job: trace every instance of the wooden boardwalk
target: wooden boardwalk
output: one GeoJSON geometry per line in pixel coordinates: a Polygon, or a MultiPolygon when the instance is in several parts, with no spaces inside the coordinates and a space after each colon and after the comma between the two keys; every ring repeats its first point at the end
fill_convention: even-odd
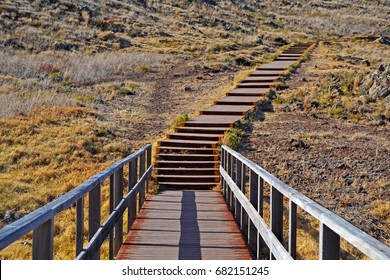
{"type": "Polygon", "coordinates": [[[241,233],[221,194],[210,190],[184,190],[180,191],[165,191],[147,199],[132,228],[121,248],[116,258],[122,260],[128,259],[135,260],[208,260],[217,259],[248,260],[252,258],[241,233]]]}

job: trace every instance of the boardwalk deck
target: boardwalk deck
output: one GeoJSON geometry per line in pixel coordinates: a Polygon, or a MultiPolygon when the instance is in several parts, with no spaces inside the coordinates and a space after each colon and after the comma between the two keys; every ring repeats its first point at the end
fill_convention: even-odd
{"type": "Polygon", "coordinates": [[[223,259],[244,260],[252,259],[246,244],[238,227],[221,194],[210,190],[178,190],[176,191],[165,191],[148,199],[145,203],[130,232],[120,250],[116,259],[147,260],[156,260],[160,259],[169,260],[202,260],[223,259]]]}

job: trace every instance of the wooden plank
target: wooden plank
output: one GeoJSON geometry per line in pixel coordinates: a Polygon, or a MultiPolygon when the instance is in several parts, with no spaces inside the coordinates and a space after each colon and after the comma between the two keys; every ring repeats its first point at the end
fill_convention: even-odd
{"type": "MultiPolygon", "coordinates": [[[[101,185],[99,184],[93,189],[89,192],[88,221],[88,240],[90,241],[98,230],[100,226],[101,222],[101,185]]],[[[93,253],[94,254],[92,258],[92,259],[96,260],[100,259],[100,249],[93,253]]]]}
{"type": "Polygon", "coordinates": [[[76,257],[81,252],[83,248],[84,234],[84,199],[83,197],[77,201],[76,206],[76,257]]]}
{"type": "Polygon", "coordinates": [[[163,191],[157,195],[148,197],[132,229],[118,254],[117,259],[146,260],[173,259],[233,259],[237,260],[252,259],[241,233],[220,192],[195,190],[183,191],[163,191]]]}
{"type": "Polygon", "coordinates": [[[33,260],[52,260],[53,258],[54,231],[54,220],[50,219],[41,225],[33,231],[33,239],[32,256],[33,260]]]}
{"type": "Polygon", "coordinates": [[[296,205],[293,201],[289,200],[289,237],[288,235],[289,240],[288,244],[289,248],[289,252],[291,256],[295,259],[296,259],[296,249],[297,229],[297,209],[296,205]]]}
{"type": "Polygon", "coordinates": [[[333,231],[323,223],[321,221],[320,226],[320,236],[319,240],[320,244],[319,243],[320,248],[319,253],[320,260],[339,260],[340,258],[340,236],[333,231]]]}

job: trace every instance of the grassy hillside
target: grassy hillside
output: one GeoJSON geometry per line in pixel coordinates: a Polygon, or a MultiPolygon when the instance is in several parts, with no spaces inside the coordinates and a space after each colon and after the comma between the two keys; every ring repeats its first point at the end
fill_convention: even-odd
{"type": "MultiPolygon", "coordinates": [[[[380,36],[390,34],[388,17],[390,7],[386,1],[288,1],[246,1],[222,0],[167,1],[127,0],[117,1],[35,0],[3,0],[0,4],[0,228],[76,186],[106,166],[148,143],[153,143],[171,129],[173,121],[183,114],[196,115],[198,110],[208,106],[218,97],[222,96],[256,65],[272,60],[276,52],[293,43],[346,36],[371,35],[380,36]]],[[[332,55],[354,49],[354,55],[371,61],[371,66],[360,66],[352,69],[349,65],[341,64],[337,75],[344,75],[350,84],[356,70],[362,76],[387,60],[383,57],[389,57],[389,47],[375,41],[370,46],[358,45],[339,46],[332,55]]],[[[346,109],[345,116],[360,122],[376,121],[377,116],[389,114],[381,104],[373,102],[368,105],[373,110],[368,119],[365,114],[346,114],[358,101],[359,97],[346,94],[340,101],[346,109]]],[[[295,96],[298,102],[331,102],[327,88],[313,82],[310,86],[313,93],[306,99],[297,92],[287,92],[276,101],[282,103],[295,96]]],[[[18,250],[10,249],[1,253],[0,258],[27,258],[29,246],[27,241],[18,245],[18,250]]],[[[63,241],[69,242],[71,233],[58,227],[57,250],[63,241]]],[[[72,248],[62,248],[56,258],[73,258],[72,248]]],[[[73,220],[71,210],[63,220],[73,220]]],[[[340,109],[330,117],[341,118],[340,109]]],[[[324,113],[331,114],[331,108],[327,106],[324,113]]]]}

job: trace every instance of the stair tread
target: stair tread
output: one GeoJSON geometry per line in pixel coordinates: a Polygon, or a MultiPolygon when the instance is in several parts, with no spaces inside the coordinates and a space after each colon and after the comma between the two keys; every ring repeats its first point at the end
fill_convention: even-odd
{"type": "Polygon", "coordinates": [[[184,136],[188,137],[190,136],[199,137],[219,137],[222,135],[220,134],[210,134],[194,133],[170,133],[169,136],[184,136]]]}
{"type": "Polygon", "coordinates": [[[161,140],[161,142],[168,143],[185,143],[208,144],[214,144],[218,143],[218,141],[214,141],[198,140],[191,140],[173,139],[163,139],[165,140],[161,140]]]}
{"type": "Polygon", "coordinates": [[[167,178],[171,177],[178,178],[218,178],[221,176],[217,175],[157,175],[157,177],[162,177],[167,178]]]}

